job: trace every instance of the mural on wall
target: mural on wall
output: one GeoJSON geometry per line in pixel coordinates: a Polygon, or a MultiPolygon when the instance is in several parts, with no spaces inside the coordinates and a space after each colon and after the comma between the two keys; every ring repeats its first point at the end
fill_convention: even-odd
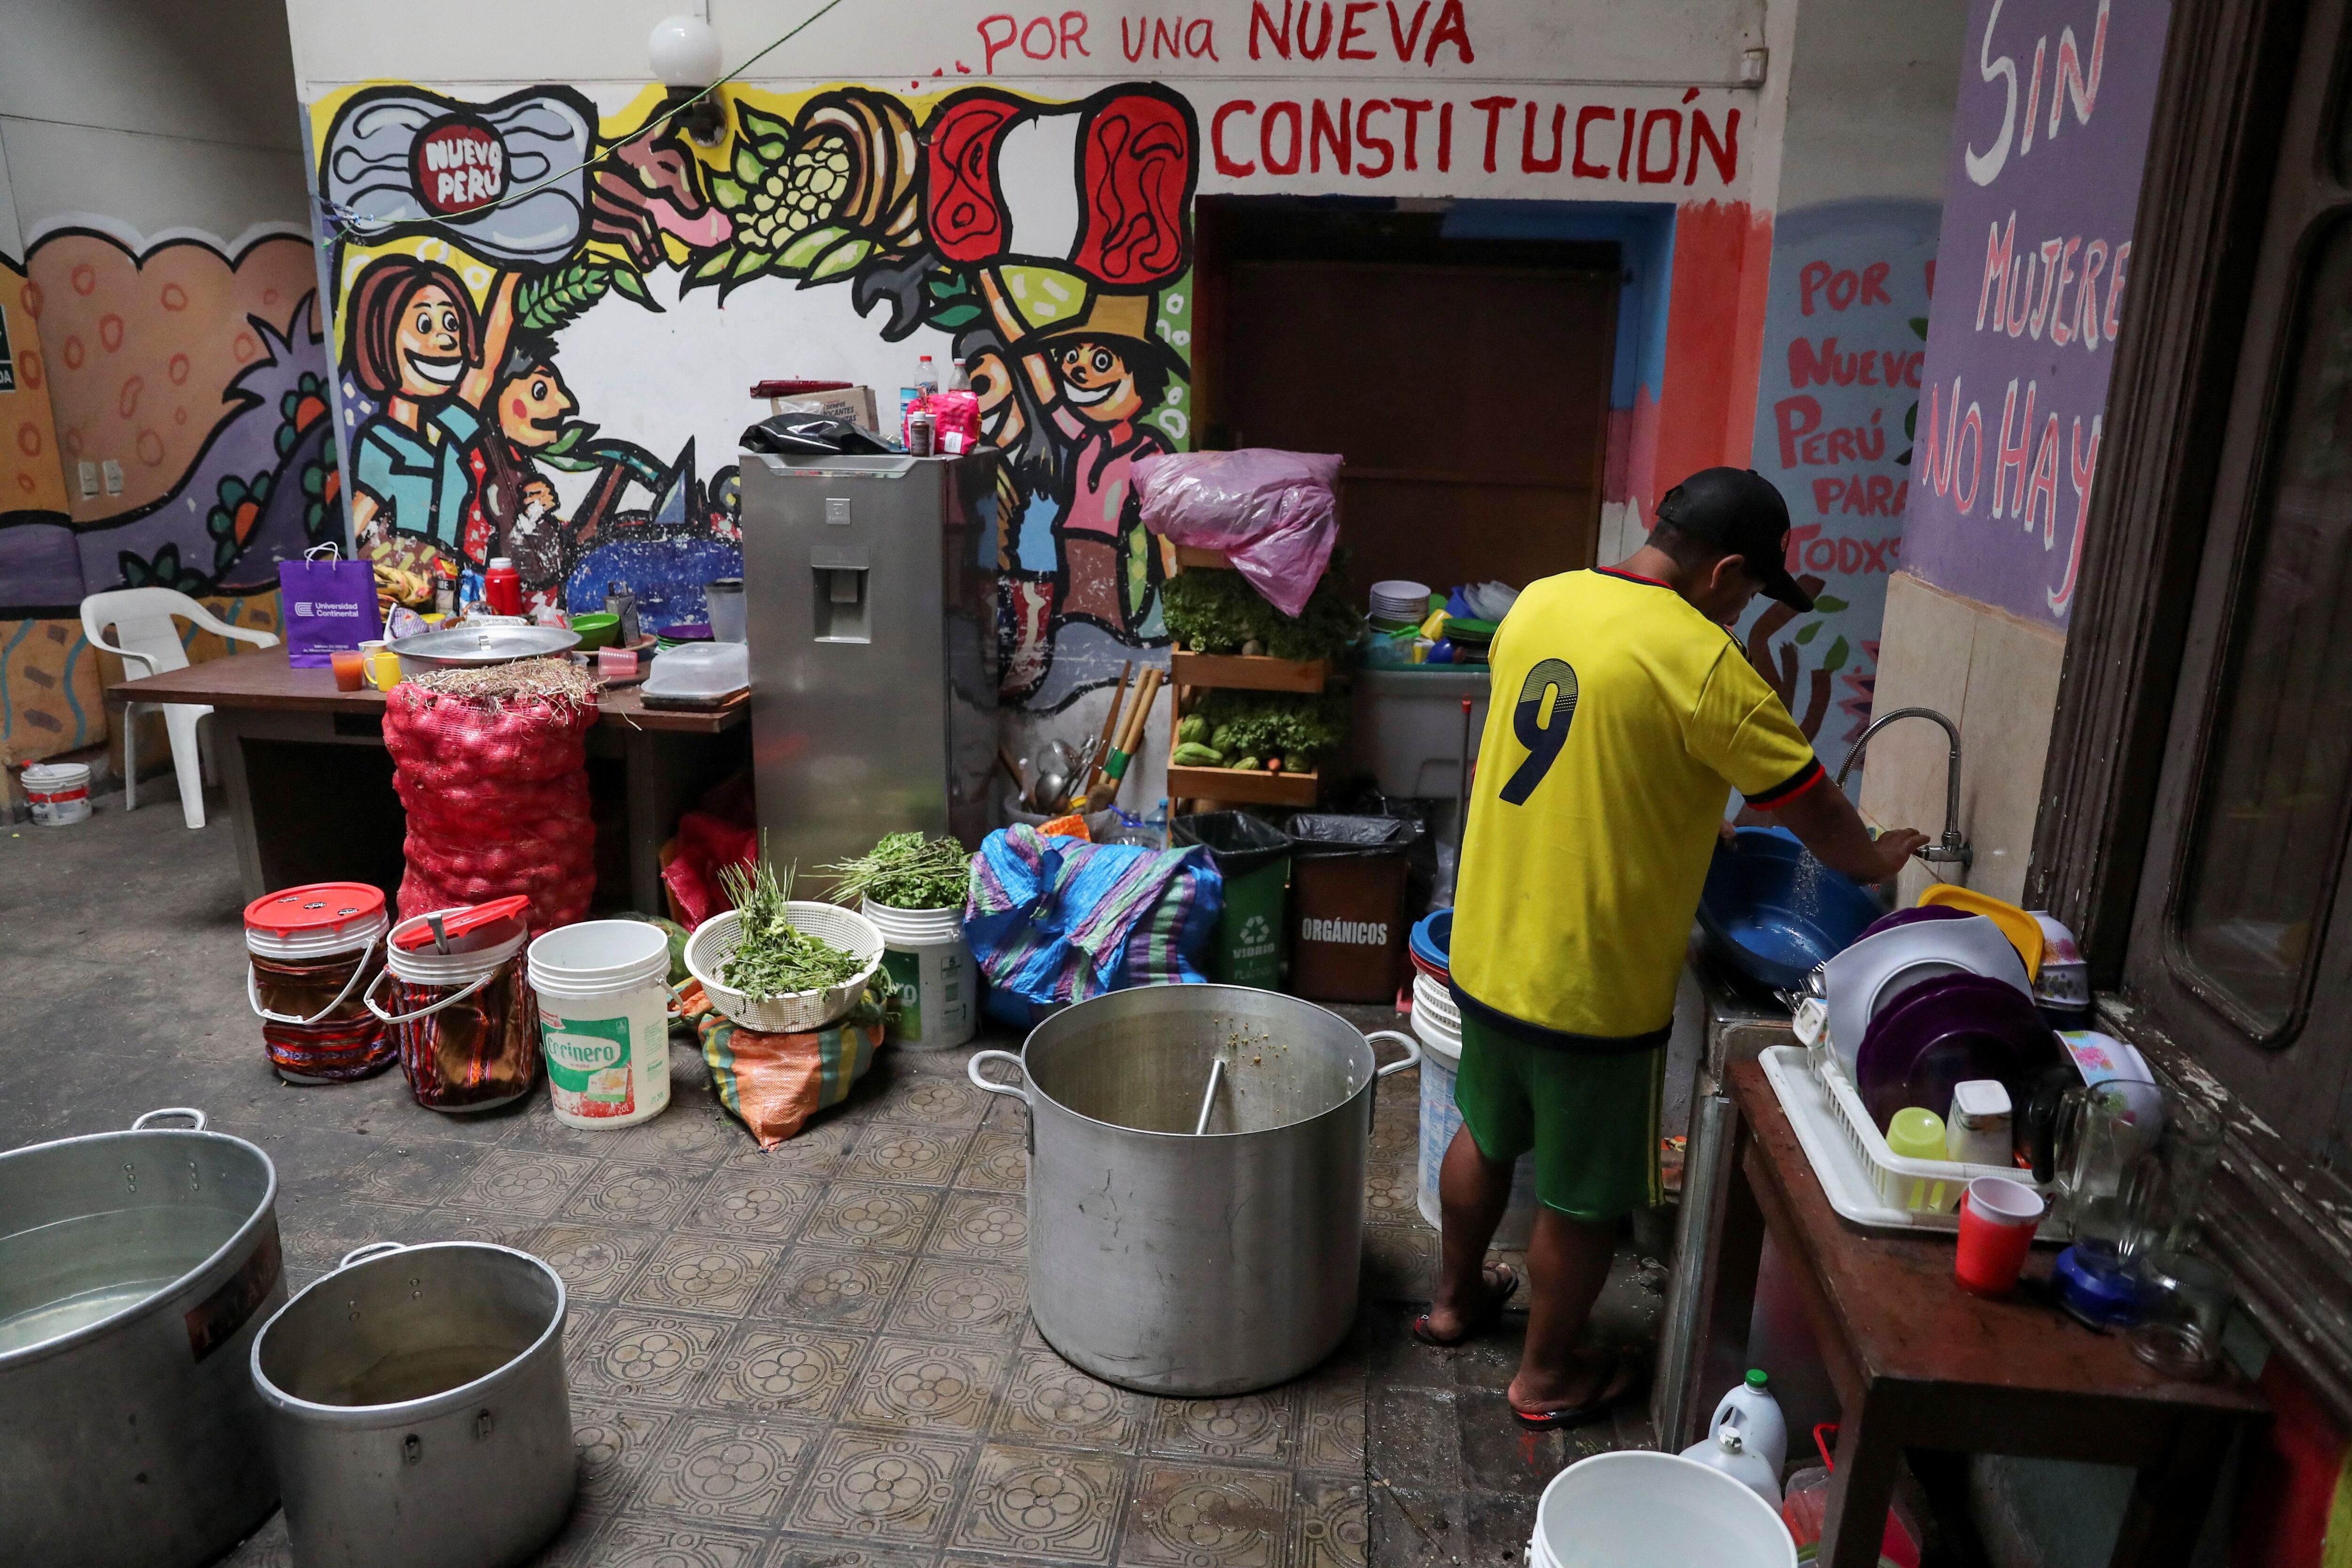
{"type": "Polygon", "coordinates": [[[1834,772],[1869,720],[1889,573],[1901,564],[1906,512],[1911,501],[1938,224],[1935,203],[1859,198],[1783,211],[1778,216],[1751,465],[1778,486],[1790,507],[1792,527],[1787,566],[1816,597],[1816,613],[1801,616],[1784,605],[1759,601],[1740,625],[1750,658],[1780,695],[1828,767],[1834,772]]]}
{"type": "Polygon", "coordinates": [[[2166,35],[2167,5],[2142,7],[2111,27],[2110,0],[2049,0],[2005,8],[2000,0],[1975,0],[1970,8],[1939,246],[1948,297],[1931,329],[1906,567],[1928,582],[2045,626],[2064,626],[2071,613],[2103,430],[2105,403],[2126,292],[2136,205],[2166,35]]]}
{"type": "MultiPolygon", "coordinates": [[[[77,616],[85,595],[120,586],[163,585],[198,596],[233,624],[274,627],[277,562],[342,533],[327,365],[313,302],[316,275],[310,247],[298,236],[268,234],[234,247],[187,237],[147,246],[93,222],[53,225],[37,233],[21,270],[0,260],[0,313],[5,313],[14,389],[0,394],[5,459],[0,461],[0,753],[17,763],[92,744],[109,736],[101,686],[117,673],[89,647],[77,616]]],[[[192,658],[215,651],[206,637],[193,638],[192,658]]]]}
{"type": "Polygon", "coordinates": [[[1054,707],[1077,689],[1071,653],[1163,642],[1157,601],[1162,554],[1140,527],[1133,464],[1184,444],[1195,124],[1184,100],[1159,84],[1127,84],[1064,105],[982,86],[925,98],[846,86],[793,94],[731,90],[726,140],[702,149],[663,122],[650,93],[601,133],[588,100],[566,88],[537,88],[475,106],[406,86],[371,87],[321,102],[316,115],[354,524],[363,550],[445,575],[509,555],[534,603],[583,609],[624,578],[655,608],[656,624],[702,619],[701,584],[740,572],[736,468],[700,473],[693,435],[667,452],[608,433],[565,366],[565,350],[613,315],[736,310],[766,292],[831,289],[887,342],[934,333],[969,370],[986,443],[1001,453],[995,540],[1005,697],[1054,707]]]}

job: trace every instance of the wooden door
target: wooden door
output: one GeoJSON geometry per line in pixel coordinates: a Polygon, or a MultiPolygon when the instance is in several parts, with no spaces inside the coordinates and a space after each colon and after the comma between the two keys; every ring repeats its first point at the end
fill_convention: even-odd
{"type": "Polygon", "coordinates": [[[1401,576],[1440,587],[1494,578],[1519,587],[1540,576],[1593,564],[1602,491],[1618,279],[1615,268],[1319,258],[1235,258],[1223,280],[1216,409],[1232,444],[1343,454],[1342,518],[1357,597],[1370,582],[1401,576]]]}

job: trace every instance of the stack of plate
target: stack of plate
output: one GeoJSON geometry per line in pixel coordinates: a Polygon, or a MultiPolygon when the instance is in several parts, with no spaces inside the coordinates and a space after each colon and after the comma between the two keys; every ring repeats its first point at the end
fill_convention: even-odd
{"type": "Polygon", "coordinates": [[[1374,583],[1370,589],[1370,620],[1394,626],[1417,625],[1428,617],[1431,591],[1425,584],[1409,580],[1396,579],[1374,583]]]}

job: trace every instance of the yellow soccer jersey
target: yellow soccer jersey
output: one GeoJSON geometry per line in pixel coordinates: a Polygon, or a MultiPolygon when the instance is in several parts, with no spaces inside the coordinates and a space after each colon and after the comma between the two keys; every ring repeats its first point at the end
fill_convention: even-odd
{"type": "Polygon", "coordinates": [[[1493,640],[1491,696],[1467,826],[1450,947],[1452,986],[1463,1008],[1490,1026],[1541,1044],[1600,1053],[1646,1049],[1666,1039],[1683,954],[1729,788],[1760,806],[1786,800],[1822,781],[1822,767],[1783,704],[1727,634],[1662,583],[1600,569],[1569,573],[1536,582],[1517,601],[1493,640]]]}

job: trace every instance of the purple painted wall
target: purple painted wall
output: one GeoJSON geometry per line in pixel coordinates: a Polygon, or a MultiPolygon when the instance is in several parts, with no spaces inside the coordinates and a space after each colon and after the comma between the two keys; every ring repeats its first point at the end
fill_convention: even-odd
{"type": "Polygon", "coordinates": [[[2079,573],[2082,530],[2096,473],[2115,337],[2128,300],[2132,230],[2169,7],[2114,0],[1972,0],[1947,181],[1918,426],[1918,450],[1902,546],[1905,567],[1928,583],[2046,626],[2066,625],[2079,573]]]}

